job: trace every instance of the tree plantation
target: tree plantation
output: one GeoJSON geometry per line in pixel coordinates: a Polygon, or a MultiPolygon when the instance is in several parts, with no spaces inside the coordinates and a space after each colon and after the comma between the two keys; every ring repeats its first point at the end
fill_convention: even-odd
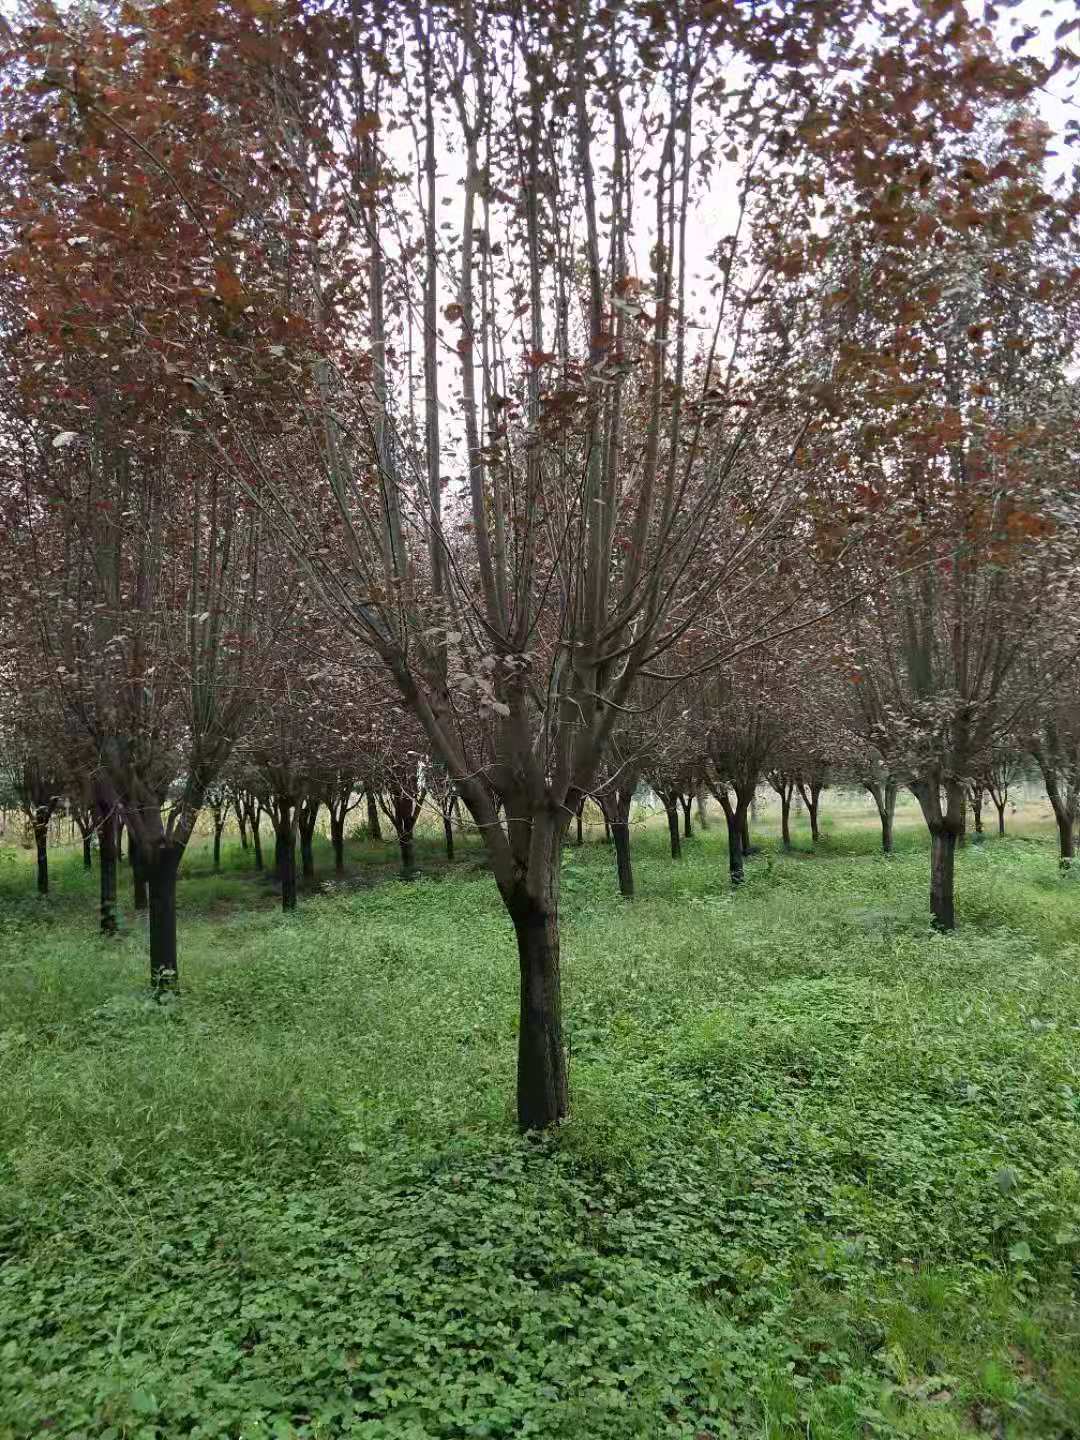
{"type": "Polygon", "coordinates": [[[1062,1437],[1080,1435],[1080,893],[1073,867],[1080,808],[1080,14],[1045,0],[97,0],[25,2],[0,16],[0,1086],[0,1438],[346,1437],[1062,1437]]]}

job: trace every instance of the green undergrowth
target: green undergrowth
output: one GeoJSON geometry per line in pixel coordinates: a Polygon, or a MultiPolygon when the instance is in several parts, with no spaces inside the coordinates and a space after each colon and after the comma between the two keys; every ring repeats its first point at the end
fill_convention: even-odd
{"type": "Polygon", "coordinates": [[[426,879],[397,884],[393,846],[351,845],[347,878],[285,918],[237,845],[214,875],[202,850],[188,857],[180,891],[182,1000],[165,1006],[147,1000],[145,940],[136,916],[113,943],[95,937],[93,885],[75,851],[53,858],[54,896],[38,901],[26,856],[0,851],[0,1438],[320,1437],[779,1440],[873,1437],[1080,1437],[1080,877],[1060,877],[1044,836],[970,844],[958,859],[959,932],[935,937],[926,924],[927,849],[917,827],[902,828],[895,857],[876,855],[873,828],[834,826],[817,849],[782,855],[770,839],[733,895],[715,827],[673,864],[658,828],[635,833],[638,900],[618,900],[610,851],[594,839],[564,860],[563,976],[573,1115],[554,1137],[519,1140],[511,1116],[517,1001],[511,934],[476,846],[466,838],[447,868],[433,839],[420,844],[426,879]]]}

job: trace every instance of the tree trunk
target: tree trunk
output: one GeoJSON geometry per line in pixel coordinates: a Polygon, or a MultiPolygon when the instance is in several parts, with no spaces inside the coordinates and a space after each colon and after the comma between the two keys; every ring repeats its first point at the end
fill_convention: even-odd
{"type": "Polygon", "coordinates": [[[610,823],[606,815],[604,815],[604,843],[608,844],[612,842],[612,831],[610,823]]]}
{"type": "Polygon", "coordinates": [[[126,829],[125,825],[122,821],[117,824],[116,834],[115,855],[117,862],[122,862],[124,858],[124,840],[126,829]]]}
{"type": "Polygon", "coordinates": [[[807,806],[811,830],[812,844],[816,844],[820,839],[819,824],[819,794],[812,791],[807,806]]]}
{"type": "Polygon", "coordinates": [[[278,872],[281,884],[282,910],[288,912],[295,910],[297,905],[296,844],[296,830],[294,821],[290,817],[285,826],[283,832],[276,837],[276,856],[278,872]]]}
{"type": "Polygon", "coordinates": [[[746,812],[739,807],[725,806],[725,818],[727,826],[729,854],[729,871],[732,884],[737,886],[744,880],[744,838],[746,823],[746,812]]]}
{"type": "Polygon", "coordinates": [[[117,849],[116,840],[118,831],[115,814],[109,813],[102,817],[99,827],[100,916],[100,930],[103,935],[114,936],[118,930],[116,909],[117,893],[117,849]]]}
{"type": "Polygon", "coordinates": [[[577,808],[575,812],[576,836],[576,845],[580,847],[583,843],[583,817],[584,801],[582,801],[577,808]]]}
{"type": "Polygon", "coordinates": [[[299,832],[302,874],[305,881],[314,881],[315,871],[313,851],[313,840],[318,814],[319,804],[315,802],[304,807],[299,814],[298,828],[299,832]]]}
{"type": "Polygon", "coordinates": [[[890,779],[882,784],[876,781],[864,781],[865,787],[874,799],[882,829],[882,850],[884,854],[891,854],[893,847],[893,824],[898,787],[895,781],[890,779]]]}
{"type": "Polygon", "coordinates": [[[401,859],[401,879],[411,881],[417,877],[417,871],[415,863],[415,852],[413,832],[411,828],[402,830],[399,836],[399,844],[401,859]]]}
{"type": "Polygon", "coordinates": [[[260,830],[261,814],[256,812],[251,821],[251,832],[253,848],[254,867],[256,871],[262,871],[264,867],[264,861],[260,830]]]}
{"type": "Polygon", "coordinates": [[[92,842],[92,833],[88,831],[82,835],[83,861],[84,869],[89,870],[93,869],[92,842]]]}
{"type": "Polygon", "coordinates": [[[685,797],[680,797],[680,802],[682,806],[684,815],[684,827],[683,832],[684,838],[693,838],[691,809],[693,801],[692,794],[685,797]]]}
{"type": "Polygon", "coordinates": [[[954,866],[957,835],[952,831],[942,827],[934,830],[931,835],[931,889],[930,904],[933,927],[941,931],[952,931],[955,927],[954,894],[954,866]]]}
{"type": "Polygon", "coordinates": [[[566,1059],[562,1041],[558,917],[556,902],[542,907],[523,889],[508,903],[518,944],[520,983],[517,1092],[518,1123],[522,1132],[547,1128],[566,1116],[568,1108],[566,1059]]]}
{"type": "Polygon", "coordinates": [[[974,823],[974,832],[979,835],[983,834],[982,814],[984,799],[983,793],[980,789],[972,792],[971,800],[971,804],[974,823]]]}
{"type": "Polygon", "coordinates": [[[616,819],[611,824],[620,893],[624,898],[634,898],[634,883],[629,834],[629,826],[626,821],[616,819]]]}
{"type": "Polygon", "coordinates": [[[998,819],[998,831],[999,837],[1004,837],[1006,833],[1005,820],[1005,802],[999,805],[995,800],[994,804],[997,811],[998,819]]]}
{"type": "Polygon", "coordinates": [[[452,821],[450,815],[443,815],[443,822],[446,857],[448,861],[454,861],[454,834],[452,821]]]}
{"type": "Polygon", "coordinates": [[[146,868],[143,860],[141,847],[134,832],[129,829],[128,857],[132,875],[133,895],[133,904],[135,912],[145,912],[148,907],[146,868]]]}
{"type": "Polygon", "coordinates": [[[741,848],[744,856],[750,856],[753,852],[750,831],[750,820],[749,807],[742,810],[741,831],[741,848]]]}
{"type": "Polygon", "coordinates": [[[331,840],[334,854],[335,874],[340,875],[344,874],[345,867],[344,862],[344,817],[337,818],[331,810],[330,822],[331,840]]]}
{"type": "Polygon", "coordinates": [[[781,818],[782,828],[782,842],[785,850],[791,850],[792,846],[790,827],[791,792],[787,794],[780,793],[782,812],[781,818]]]}
{"type": "Polygon", "coordinates": [[[374,793],[371,789],[365,789],[365,795],[367,806],[367,830],[369,839],[381,841],[382,835],[379,815],[374,793]]]}
{"type": "Polygon", "coordinates": [[[1075,854],[1075,843],[1073,818],[1067,811],[1063,810],[1055,813],[1059,837],[1059,863],[1062,870],[1069,869],[1075,854]]]}
{"type": "Polygon", "coordinates": [[[214,826],[213,863],[214,870],[220,870],[221,839],[224,826],[224,822],[218,823],[215,819],[214,826]]]}
{"type": "Polygon", "coordinates": [[[37,818],[33,824],[36,849],[36,877],[37,893],[44,896],[48,894],[49,890],[48,857],[48,817],[43,823],[37,818]]]}
{"type": "Polygon", "coordinates": [[[247,850],[249,843],[248,838],[246,817],[242,807],[237,800],[234,804],[241,846],[243,850],[247,850]]]}
{"type": "Polygon", "coordinates": [[[151,986],[158,999],[167,994],[179,994],[178,974],[176,896],[178,870],[183,851],[179,846],[165,843],[145,866],[149,895],[149,927],[151,986]]]}
{"type": "Polygon", "coordinates": [[[671,855],[673,859],[681,859],[681,841],[678,803],[667,804],[665,801],[665,809],[668,823],[671,855]]]}

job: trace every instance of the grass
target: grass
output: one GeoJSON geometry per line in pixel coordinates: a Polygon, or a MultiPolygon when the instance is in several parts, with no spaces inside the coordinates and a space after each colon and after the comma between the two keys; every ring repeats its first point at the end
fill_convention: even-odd
{"type": "Polygon", "coordinates": [[[555,1137],[520,1141],[511,1126],[517,975],[508,925],[471,841],[447,870],[433,838],[419,846],[431,879],[395,884],[393,846],[350,845],[351,881],[284,918],[235,845],[216,876],[201,851],[188,857],[181,884],[183,1000],[171,1007],[147,1002],[145,944],[136,922],[113,944],[94,935],[93,884],[75,850],[53,859],[54,896],[39,903],[25,854],[0,852],[0,1440],[47,1436],[172,1440],[176,1437],[543,1437],[547,1440],[722,1440],[1080,1436],[1080,879],[1060,878],[1046,828],[968,848],[958,861],[959,932],[938,938],[926,926],[927,851],[909,810],[891,861],[875,854],[875,827],[835,807],[818,854],[780,854],[769,836],[737,895],[727,889],[720,826],[690,842],[676,866],[658,828],[636,835],[638,901],[618,901],[610,852],[599,842],[566,853],[563,977],[574,1115],[555,1137]]]}

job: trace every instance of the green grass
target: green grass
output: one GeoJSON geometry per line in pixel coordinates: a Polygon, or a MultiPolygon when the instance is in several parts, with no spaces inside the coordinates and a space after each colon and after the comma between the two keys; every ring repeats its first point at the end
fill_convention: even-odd
{"type": "Polygon", "coordinates": [[[569,1440],[736,1437],[756,1440],[1080,1436],[1080,883],[1061,878],[1044,835],[969,846],[958,861],[959,933],[936,938],[926,926],[927,854],[909,815],[891,861],[876,855],[874,827],[854,822],[829,830],[818,855],[763,853],[733,896],[717,827],[672,864],[659,829],[636,835],[638,901],[618,901],[609,850],[593,842],[565,857],[563,966],[573,1117],[553,1138],[520,1141],[512,1127],[517,972],[509,927],[473,843],[447,872],[433,840],[419,847],[433,879],[395,884],[393,847],[351,846],[351,882],[284,919],[236,846],[214,876],[202,851],[189,855],[181,885],[182,1001],[159,1007],[145,998],[146,950],[137,920],[112,944],[94,935],[93,884],[75,851],[53,858],[54,896],[37,901],[26,855],[0,851],[0,1437],[414,1437],[529,1436],[569,1440]]]}

